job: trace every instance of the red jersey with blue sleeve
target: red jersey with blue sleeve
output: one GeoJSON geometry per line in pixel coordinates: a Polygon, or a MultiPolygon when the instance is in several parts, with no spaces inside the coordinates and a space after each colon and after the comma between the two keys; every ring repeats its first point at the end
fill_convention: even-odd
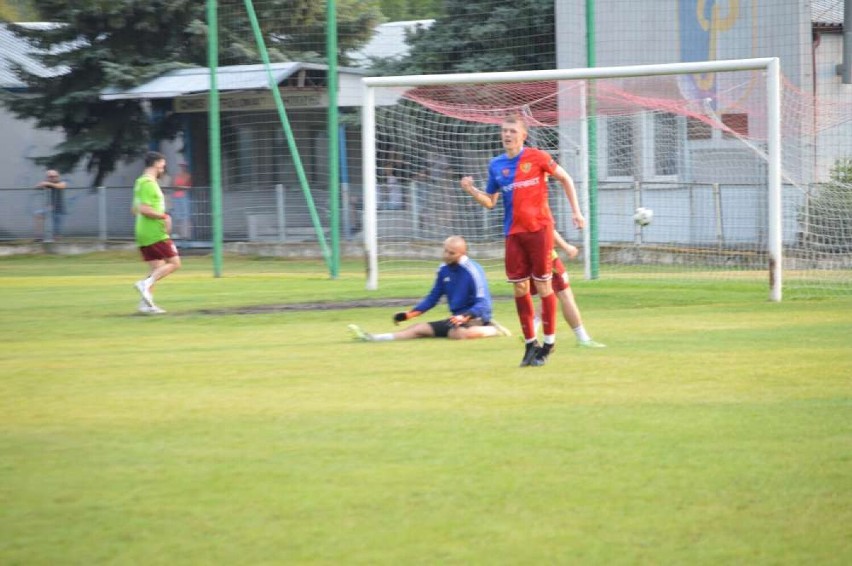
{"type": "Polygon", "coordinates": [[[547,175],[555,173],[557,166],[556,161],[547,153],[536,148],[524,147],[518,156],[511,158],[503,154],[492,159],[488,168],[488,179],[486,191],[489,195],[501,191],[504,209],[504,235],[526,232],[536,232],[544,228],[553,229],[554,223],[548,202],[547,175]]]}
{"type": "Polygon", "coordinates": [[[462,256],[457,264],[441,264],[437,272],[434,284],[428,296],[411,310],[426,312],[435,306],[442,296],[446,296],[449,309],[453,315],[465,314],[475,318],[480,318],[486,323],[491,320],[492,312],[492,300],[484,272],[481,266],[467,256],[462,256]]]}

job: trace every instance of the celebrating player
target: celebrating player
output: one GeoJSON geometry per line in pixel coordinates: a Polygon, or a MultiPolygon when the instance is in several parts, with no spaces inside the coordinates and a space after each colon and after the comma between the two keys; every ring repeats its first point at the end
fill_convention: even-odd
{"type": "Polygon", "coordinates": [[[573,181],[568,173],[548,154],[542,150],[523,146],[529,132],[521,116],[511,115],[504,119],[501,128],[501,138],[505,153],[492,159],[488,168],[488,179],[485,192],[475,188],[472,177],[466,176],[461,179],[461,187],[485,208],[493,208],[502,193],[504,212],[505,264],[507,278],[513,284],[516,307],[525,340],[525,351],[520,366],[539,366],[545,363],[555,344],[557,300],[551,285],[554,222],[548,203],[548,174],[556,179],[562,186],[571,206],[574,225],[580,229],[586,224],[580,210],[573,181]],[[534,307],[530,291],[530,276],[541,298],[544,346],[538,346],[534,320],[534,307]]]}
{"type": "Polygon", "coordinates": [[[438,337],[462,340],[510,335],[509,331],[492,319],[492,301],[484,271],[478,263],[468,257],[466,241],[460,236],[450,236],[443,244],[443,263],[439,266],[431,292],[411,310],[395,313],[393,319],[396,324],[421,315],[435,306],[442,296],[446,296],[452,316],[439,321],[415,324],[395,333],[370,334],[353,324],[348,326],[356,338],[366,341],[383,341],[438,337]]]}

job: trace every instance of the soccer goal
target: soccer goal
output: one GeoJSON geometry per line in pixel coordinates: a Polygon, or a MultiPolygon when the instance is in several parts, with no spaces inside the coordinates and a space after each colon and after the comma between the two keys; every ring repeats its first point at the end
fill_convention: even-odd
{"type": "Polygon", "coordinates": [[[557,184],[551,188],[551,206],[560,232],[581,249],[583,265],[574,266],[589,278],[662,277],[696,281],[753,280],[768,285],[770,300],[781,301],[782,289],[852,293],[852,236],[843,231],[843,210],[830,212],[821,202],[841,180],[835,169],[850,148],[818,146],[819,134],[848,120],[848,109],[840,109],[832,121],[823,116],[820,130],[812,122],[814,103],[782,79],[777,58],[519,72],[381,77],[364,78],[365,98],[363,114],[364,240],[368,263],[367,288],[377,289],[379,275],[401,270],[433,268],[441,241],[449,234],[463,234],[471,245],[471,255],[496,271],[502,266],[501,207],[484,210],[459,188],[459,178],[472,174],[478,187],[484,186],[488,160],[502,151],[499,134],[501,119],[511,112],[526,116],[530,144],[551,152],[575,180],[588,225],[581,233],[572,227],[569,205],[557,184]],[[633,220],[638,207],[653,210],[653,220],[645,226],[633,220]]]}

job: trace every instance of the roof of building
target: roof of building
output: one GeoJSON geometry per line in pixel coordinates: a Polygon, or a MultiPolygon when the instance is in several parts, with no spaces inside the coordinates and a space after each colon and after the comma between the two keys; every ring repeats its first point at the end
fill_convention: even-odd
{"type": "MultiPolygon", "coordinates": [[[[143,84],[126,90],[105,89],[100,97],[104,100],[133,99],[154,99],[169,98],[207,92],[210,88],[210,75],[208,67],[191,67],[168,72],[143,84]]],[[[269,76],[263,64],[221,66],[216,73],[218,91],[262,90],[269,88],[269,76]]],[[[274,81],[279,84],[303,71],[327,71],[327,65],[296,62],[270,63],[270,72],[274,81]]],[[[367,75],[363,69],[338,69],[342,73],[367,75]]]]}
{"type": "Polygon", "coordinates": [[[811,0],[811,20],[813,24],[817,25],[842,27],[844,19],[844,0],[811,0]]]}

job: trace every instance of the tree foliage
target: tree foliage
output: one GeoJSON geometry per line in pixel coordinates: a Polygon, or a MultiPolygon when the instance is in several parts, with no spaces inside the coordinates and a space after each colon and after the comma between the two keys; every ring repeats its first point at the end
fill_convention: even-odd
{"type": "Polygon", "coordinates": [[[442,0],[381,0],[380,4],[382,13],[389,21],[402,21],[422,19],[434,19],[440,17],[443,13],[443,4],[442,0]]]}
{"type": "MultiPolygon", "coordinates": [[[[5,96],[3,102],[18,118],[33,119],[38,128],[62,130],[66,137],[51,154],[36,159],[38,163],[68,172],[83,162],[86,171],[93,174],[93,185],[99,185],[120,161],[136,158],[151,140],[170,139],[178,132],[177,120],[167,112],[153,112],[138,100],[103,101],[100,96],[106,88],[131,88],[179,66],[206,65],[206,2],[194,0],[32,0],[36,11],[49,15],[54,25],[44,28],[9,26],[17,35],[33,43],[35,56],[58,73],[51,77],[38,76],[18,65],[15,72],[28,87],[27,96],[5,96]]],[[[254,3],[272,61],[323,61],[325,49],[325,3],[312,0],[265,0],[254,3]]],[[[259,63],[256,46],[242,0],[219,0],[219,13],[231,13],[231,17],[220,19],[220,64],[259,63]]],[[[380,17],[377,0],[338,0],[338,45],[342,54],[367,40],[380,17]]]]}
{"type": "Polygon", "coordinates": [[[31,0],[0,0],[0,21],[13,22],[30,21],[34,21],[39,19],[36,11],[31,0]]]}
{"type": "Polygon", "coordinates": [[[547,69],[555,67],[555,41],[554,0],[518,0],[514,2],[496,3],[491,0],[447,0],[444,4],[444,13],[430,28],[418,28],[407,39],[411,51],[405,58],[384,60],[377,63],[375,70],[382,74],[415,74],[547,69]]]}
{"type": "MultiPolygon", "coordinates": [[[[267,41],[267,47],[271,61],[283,61],[324,62],[326,46],[326,2],[314,0],[261,0],[254,2],[254,7],[261,30],[267,41]]],[[[221,19],[220,41],[222,64],[258,63],[258,59],[255,40],[245,10],[243,0],[220,0],[220,14],[232,14],[221,19]]],[[[338,55],[341,64],[348,64],[345,53],[361,45],[370,39],[374,29],[381,19],[378,0],[336,0],[337,15],[338,55]]]]}
{"type": "MultiPolygon", "coordinates": [[[[174,66],[174,61],[189,60],[193,42],[182,32],[193,19],[192,0],[133,2],[94,1],[69,3],[37,0],[36,7],[43,13],[49,13],[57,23],[46,28],[10,27],[14,32],[32,43],[45,66],[59,72],[54,76],[40,76],[17,66],[16,72],[28,86],[28,94],[5,99],[4,103],[18,118],[33,119],[38,128],[60,130],[66,138],[54,148],[54,154],[37,158],[36,162],[68,172],[84,160],[85,171],[94,174],[93,184],[98,186],[119,161],[137,155],[150,139],[151,121],[140,101],[104,101],[99,98],[105,87],[132,87],[174,66]]],[[[174,136],[175,125],[166,121],[160,125],[164,137],[174,136]]]]}

